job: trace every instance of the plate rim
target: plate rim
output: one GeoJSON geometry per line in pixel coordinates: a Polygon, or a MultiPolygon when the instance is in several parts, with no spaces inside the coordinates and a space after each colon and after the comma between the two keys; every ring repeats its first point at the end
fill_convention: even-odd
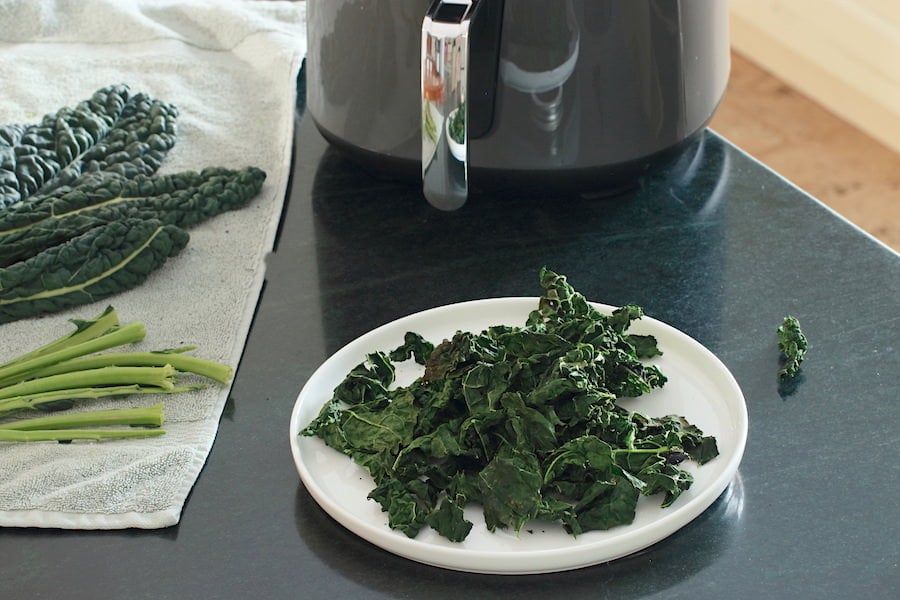
{"type": "MultiPolygon", "coordinates": [[[[670,536],[688,524],[709,508],[734,479],[746,447],[749,423],[746,401],[739,385],[731,372],[717,356],[697,340],[666,322],[644,314],[640,321],[673,335],[718,367],[716,373],[731,390],[733,403],[728,412],[734,419],[736,437],[734,450],[720,474],[685,505],[643,526],[639,542],[601,553],[608,546],[616,546],[620,540],[604,540],[562,548],[532,549],[519,553],[433,545],[404,535],[381,524],[370,522],[344,509],[318,486],[300,451],[299,432],[305,425],[299,421],[305,393],[329,367],[365,341],[411,321],[425,319],[436,313],[468,310],[479,305],[496,304],[509,304],[513,312],[527,303],[536,308],[539,297],[507,296],[463,301],[438,306],[411,313],[378,326],[353,339],[326,358],[311,374],[300,390],[291,411],[289,430],[291,453],[302,483],[321,509],[341,525],[359,537],[385,550],[414,561],[442,568],[473,573],[514,575],[548,573],[577,569],[612,561],[638,552],[670,536]]],[[[589,301],[592,306],[606,313],[619,308],[612,305],[589,301]]],[[[369,347],[367,351],[386,349],[369,347]]]]}

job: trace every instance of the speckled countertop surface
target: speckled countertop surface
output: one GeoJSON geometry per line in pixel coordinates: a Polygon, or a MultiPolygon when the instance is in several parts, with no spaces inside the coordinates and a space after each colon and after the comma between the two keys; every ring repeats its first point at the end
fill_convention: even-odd
{"type": "Polygon", "coordinates": [[[493,194],[473,197],[463,210],[445,214],[428,207],[415,186],[372,178],[328,148],[307,117],[299,122],[293,178],[276,252],[270,257],[266,285],[215,445],[176,528],[118,533],[0,530],[1,596],[89,598],[408,598],[511,597],[533,599],[586,597],[643,598],[839,598],[890,597],[898,594],[898,495],[900,475],[891,458],[900,420],[897,341],[900,337],[900,257],[717,136],[708,132],[676,170],[657,175],[632,193],[606,200],[493,194]],[[496,296],[538,296],[537,272],[544,265],[564,274],[590,299],[611,304],[632,302],[702,342],[730,368],[744,391],[750,418],[749,441],[736,479],[715,504],[676,534],[630,558],[566,573],[516,577],[463,574],[425,566],[387,553],[358,538],[329,518],[301,486],[288,449],[288,420],[298,392],[315,368],[337,349],[368,330],[406,314],[453,302],[496,296]],[[788,388],[778,386],[775,330],[785,314],[798,316],[812,344],[800,379],[788,388]]]}

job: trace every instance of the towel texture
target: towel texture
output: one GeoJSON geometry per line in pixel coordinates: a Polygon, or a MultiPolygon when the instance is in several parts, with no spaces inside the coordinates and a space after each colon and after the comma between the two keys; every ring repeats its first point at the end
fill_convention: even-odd
{"type": "MultiPolygon", "coordinates": [[[[193,353],[237,367],[264,278],[265,258],[274,241],[289,172],[297,75],[306,50],[305,2],[245,1],[0,0],[0,82],[0,124],[30,124],[64,107],[72,107],[106,85],[124,83],[133,90],[175,105],[179,112],[176,144],[166,157],[159,174],[216,166],[236,168],[252,165],[267,171],[267,178],[261,193],[246,208],[220,215],[190,230],[190,244],[141,286],[103,301],[47,316],[0,325],[0,363],[73,330],[67,319],[96,317],[108,303],[115,307],[122,322],[142,321],[149,335],[133,349],[153,350],[194,343],[199,349],[193,353]]],[[[203,390],[165,397],[166,436],[101,443],[0,444],[0,525],[85,529],[156,528],[177,524],[185,501],[211,449],[229,388],[214,384],[203,390]]],[[[90,408],[155,404],[160,398],[95,401],[90,408]]]]}

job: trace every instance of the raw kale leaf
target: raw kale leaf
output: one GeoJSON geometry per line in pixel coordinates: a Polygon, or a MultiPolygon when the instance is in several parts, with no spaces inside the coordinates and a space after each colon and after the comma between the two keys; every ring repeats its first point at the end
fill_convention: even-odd
{"type": "Polygon", "coordinates": [[[662,506],[670,506],[693,482],[691,474],[679,465],[690,459],[702,465],[718,455],[716,440],[679,416],[647,417],[620,407],[615,401],[624,396],[639,396],[665,384],[665,377],[657,368],[640,360],[661,354],[653,337],[628,334],[629,325],[644,314],[641,308],[630,304],[607,315],[597,310],[560,275],[543,268],[540,279],[545,292],[523,327],[495,326],[479,333],[461,331],[434,347],[416,334],[408,333],[401,347],[389,353],[373,352],[338,385],[333,396],[300,435],[320,437],[329,446],[349,456],[372,475],[376,487],[368,496],[381,504],[391,526],[412,537],[427,525],[452,541],[463,541],[471,529],[463,510],[469,503],[481,505],[487,529],[508,528],[517,532],[532,520],[559,521],[572,535],[632,523],[640,496],[662,495],[662,506]],[[407,360],[412,356],[425,367],[422,376],[407,386],[394,387],[395,362],[407,360]]]}
{"type": "Polygon", "coordinates": [[[42,194],[72,183],[83,174],[100,172],[113,173],[128,178],[141,174],[150,175],[158,169],[166,153],[175,144],[177,112],[175,107],[140,93],[132,95],[127,85],[112,85],[99,90],[73,108],[63,108],[56,113],[44,116],[40,123],[28,125],[0,125],[0,208],[25,200],[36,194],[42,194]]]}
{"type": "Polygon", "coordinates": [[[169,258],[177,254],[188,243],[189,235],[182,229],[153,220],[128,219],[95,228],[60,245],[49,249],[31,258],[0,270],[0,323],[57,311],[70,307],[96,301],[137,286],[169,258]]]}
{"type": "Polygon", "coordinates": [[[7,266],[35,255],[47,248],[57,245],[104,224],[129,218],[151,219],[183,228],[188,228],[222,212],[241,208],[258,193],[265,178],[265,172],[253,167],[241,169],[208,168],[198,173],[191,171],[162,176],[139,175],[132,179],[109,173],[95,173],[81,178],[75,187],[65,186],[54,193],[17,204],[0,213],[0,267],[7,266]]]}
{"type": "Polygon", "coordinates": [[[190,237],[184,230],[225,211],[241,208],[260,192],[266,174],[255,166],[237,170],[214,167],[162,176],[154,175],[175,140],[177,108],[141,93],[132,94],[126,85],[112,85],[97,91],[90,99],[46,116],[37,125],[0,125],[0,323],[56,311],[94,301],[131,288],[144,281],[149,274],[182,249],[190,237]]]}
{"type": "Polygon", "coordinates": [[[808,348],[808,341],[801,329],[799,321],[794,317],[789,315],[784,318],[782,324],[777,328],[778,340],[778,346],[781,353],[782,364],[778,372],[779,379],[784,380],[796,376],[808,348]]]}

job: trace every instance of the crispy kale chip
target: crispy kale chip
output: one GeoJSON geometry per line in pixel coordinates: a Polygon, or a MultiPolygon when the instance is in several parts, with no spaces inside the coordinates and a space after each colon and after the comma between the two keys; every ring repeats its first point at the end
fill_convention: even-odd
{"type": "Polygon", "coordinates": [[[786,380],[797,375],[808,348],[808,341],[801,329],[799,321],[793,316],[787,315],[777,329],[778,339],[778,346],[781,353],[782,362],[778,374],[780,380],[786,380]]]}
{"type": "Polygon", "coordinates": [[[531,520],[559,521],[573,534],[632,523],[639,496],[662,496],[661,505],[669,506],[692,484],[692,475],[678,465],[690,459],[702,465],[719,455],[715,439],[677,415],[652,418],[619,407],[618,398],[642,395],[665,384],[666,379],[658,368],[641,360],[661,354],[654,337],[629,334],[629,325],[644,314],[640,308],[631,304],[606,315],[595,308],[560,275],[544,269],[540,276],[545,292],[523,326],[495,326],[479,333],[461,331],[436,346],[427,357],[418,356],[431,346],[415,334],[407,334],[403,346],[391,353],[375,352],[353,370],[301,435],[320,437],[326,444],[352,458],[372,475],[376,486],[368,496],[382,505],[391,526],[412,537],[427,525],[452,541],[463,541],[473,526],[462,510],[469,504],[481,505],[487,529],[507,528],[518,532],[531,520]],[[424,373],[410,385],[395,387],[393,360],[408,360],[411,355],[424,364],[424,373]]]}

